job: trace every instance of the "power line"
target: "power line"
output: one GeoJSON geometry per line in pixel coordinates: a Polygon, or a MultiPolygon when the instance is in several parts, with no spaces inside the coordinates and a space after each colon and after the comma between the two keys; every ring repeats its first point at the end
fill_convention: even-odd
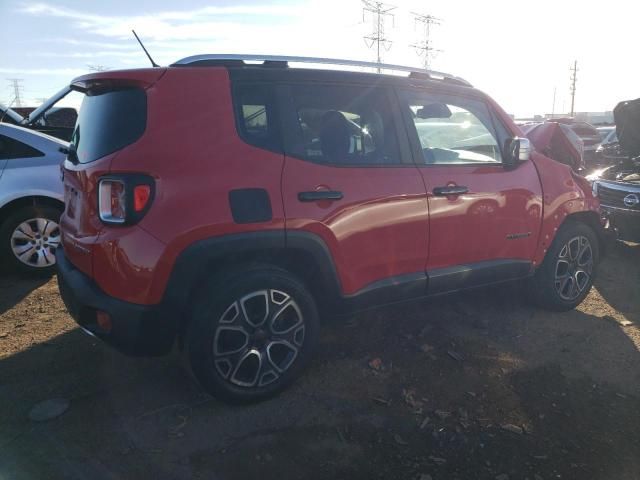
{"type": "Polygon", "coordinates": [[[575,98],[576,90],[577,74],[578,70],[577,65],[577,60],[575,60],[572,68],[570,68],[571,73],[570,80],[571,105],[571,111],[570,116],[573,117],[575,113],[575,98]]]}
{"type": "MultiPolygon", "coordinates": [[[[391,47],[392,41],[385,36],[385,23],[388,16],[394,21],[394,15],[390,12],[396,8],[396,7],[378,1],[362,0],[363,6],[363,22],[368,12],[372,16],[373,32],[368,35],[363,37],[368,47],[372,48],[375,44],[377,63],[382,63],[381,48],[388,51],[391,47]]],[[[377,72],[380,73],[380,67],[377,72]]]]}
{"type": "Polygon", "coordinates": [[[441,19],[435,17],[427,14],[420,14],[412,12],[416,26],[420,23],[422,32],[422,39],[417,43],[409,45],[415,49],[419,56],[424,57],[423,60],[425,70],[430,68],[431,61],[434,55],[443,51],[433,48],[431,41],[431,30],[432,26],[441,24],[441,19]]]}
{"type": "Polygon", "coordinates": [[[14,97],[13,101],[11,103],[18,107],[22,107],[22,101],[21,96],[23,89],[22,82],[25,80],[21,78],[7,78],[9,85],[10,89],[12,89],[14,97]]]}

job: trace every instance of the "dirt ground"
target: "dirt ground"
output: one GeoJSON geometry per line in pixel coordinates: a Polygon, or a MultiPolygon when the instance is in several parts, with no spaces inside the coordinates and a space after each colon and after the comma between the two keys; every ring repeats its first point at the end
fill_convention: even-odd
{"type": "Polygon", "coordinates": [[[278,397],[258,405],[239,407],[225,406],[203,393],[184,372],[179,353],[157,359],[136,359],[123,356],[78,330],[59,299],[55,279],[39,281],[0,276],[0,479],[89,478],[93,480],[125,478],[290,479],[533,479],[639,479],[640,471],[640,245],[618,243],[602,264],[596,287],[576,311],[553,314],[528,306],[522,286],[502,287],[369,312],[353,318],[326,322],[318,355],[309,370],[293,387],[278,397]],[[35,423],[28,416],[34,404],[53,397],[70,400],[69,410],[51,421],[35,423]]]}

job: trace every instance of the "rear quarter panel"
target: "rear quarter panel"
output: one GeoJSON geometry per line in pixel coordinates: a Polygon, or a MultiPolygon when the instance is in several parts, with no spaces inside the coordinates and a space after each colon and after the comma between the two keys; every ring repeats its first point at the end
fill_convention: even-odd
{"type": "Polygon", "coordinates": [[[176,258],[189,245],[201,239],[233,233],[279,229],[284,231],[284,215],[280,185],[284,156],[253,147],[243,142],[237,134],[228,71],[223,68],[185,68],[169,68],[161,79],[147,90],[148,106],[147,128],[143,137],[117,154],[111,162],[110,173],[136,172],[151,175],[156,181],[156,195],[150,210],[136,228],[144,230],[150,250],[142,252],[146,242],[134,243],[129,235],[109,234],[114,228],[104,228],[98,249],[104,250],[94,255],[94,278],[107,294],[141,303],[151,304],[160,302],[176,258]],[[261,188],[267,191],[271,203],[272,219],[261,223],[239,224],[234,222],[229,205],[229,190],[243,188],[261,188]],[[113,257],[120,248],[126,253],[127,261],[113,257]],[[138,293],[131,298],[132,288],[138,293]]]}

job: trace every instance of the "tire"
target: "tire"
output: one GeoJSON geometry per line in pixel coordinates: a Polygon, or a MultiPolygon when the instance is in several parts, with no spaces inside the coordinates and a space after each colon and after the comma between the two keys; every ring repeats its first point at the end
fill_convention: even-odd
{"type": "Polygon", "coordinates": [[[249,403],[263,400],[284,390],[308,365],[318,341],[319,331],[318,313],[314,300],[305,287],[299,280],[286,271],[275,267],[253,267],[224,278],[213,279],[207,283],[196,298],[186,338],[186,354],[193,374],[205,390],[217,398],[228,403],[249,403]]]}
{"type": "Polygon", "coordinates": [[[579,305],[589,293],[595,277],[599,256],[599,249],[598,238],[592,229],[584,223],[570,222],[561,226],[546,255],[542,264],[535,274],[533,284],[533,296],[537,304],[550,310],[559,311],[568,311],[579,305]]]}
{"type": "Polygon", "coordinates": [[[60,244],[60,238],[59,221],[62,209],[44,205],[33,205],[19,208],[11,213],[0,225],[0,265],[6,265],[11,271],[28,274],[34,274],[51,275],[55,269],[55,250],[60,244]]]}

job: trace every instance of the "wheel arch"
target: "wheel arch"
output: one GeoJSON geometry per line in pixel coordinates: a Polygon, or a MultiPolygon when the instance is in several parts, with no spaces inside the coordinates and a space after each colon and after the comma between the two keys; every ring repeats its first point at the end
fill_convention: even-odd
{"type": "Polygon", "coordinates": [[[598,247],[599,257],[602,257],[605,252],[607,243],[604,229],[601,223],[599,214],[594,211],[580,211],[569,214],[562,223],[561,227],[571,222],[584,224],[590,227],[594,232],[598,240],[598,247]]]}
{"type": "Polygon", "coordinates": [[[64,209],[64,203],[56,198],[38,195],[31,195],[13,199],[0,207],[0,222],[2,222],[11,212],[23,207],[30,206],[37,206],[39,205],[48,206],[60,209],[62,212],[64,209]]]}
{"type": "Polygon", "coordinates": [[[316,301],[320,311],[331,311],[338,305],[341,289],[333,261],[328,249],[322,240],[316,235],[305,232],[286,232],[282,231],[255,232],[229,235],[201,240],[189,246],[178,256],[167,284],[163,301],[166,307],[172,309],[175,318],[180,319],[177,324],[178,332],[182,334],[188,322],[190,306],[207,278],[213,275],[223,278],[231,271],[245,268],[255,265],[273,266],[284,269],[301,280],[316,301]]]}

